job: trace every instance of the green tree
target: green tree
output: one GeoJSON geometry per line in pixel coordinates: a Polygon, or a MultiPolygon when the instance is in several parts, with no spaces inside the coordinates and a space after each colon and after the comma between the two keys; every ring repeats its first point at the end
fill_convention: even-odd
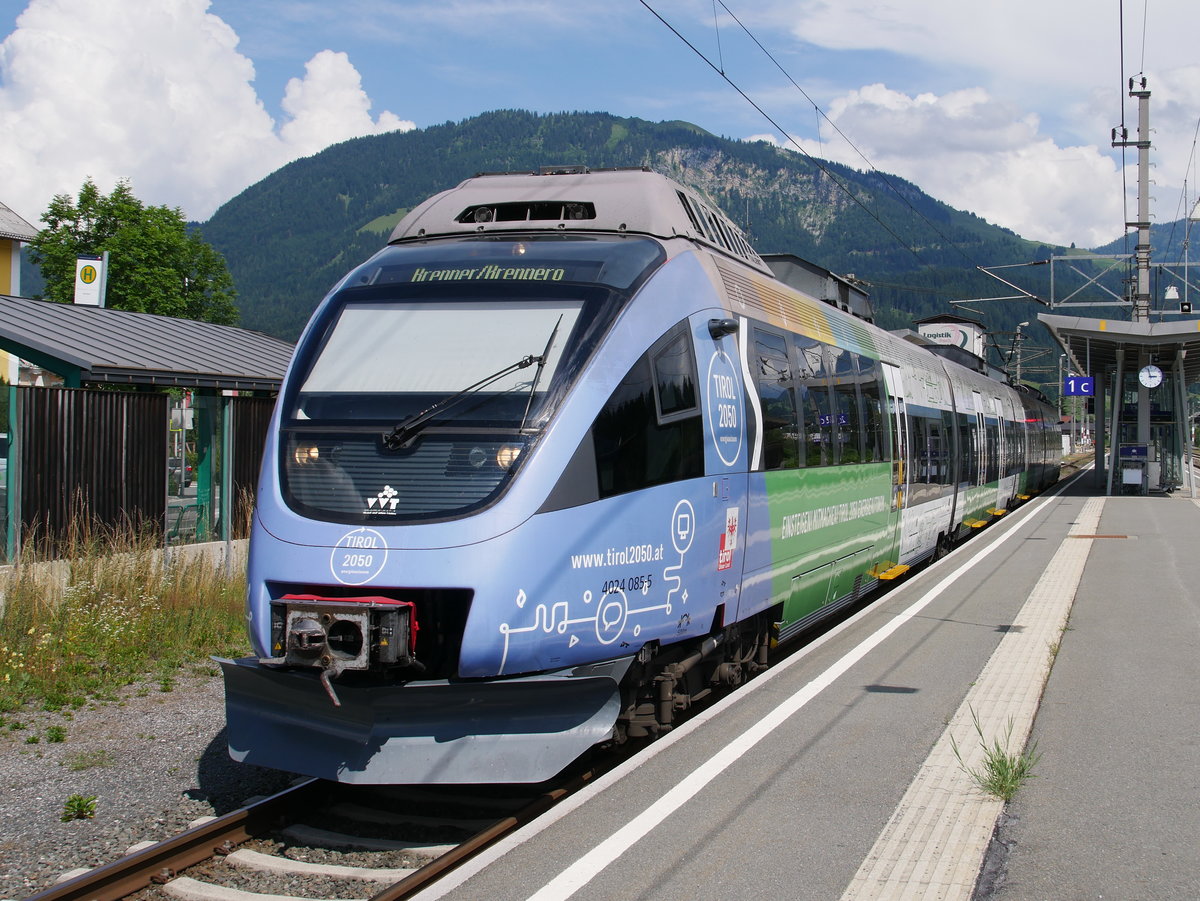
{"type": "Polygon", "coordinates": [[[111,308],[228,324],[237,322],[236,292],[224,258],[196,232],[189,231],[180,209],[145,205],[134,196],[127,181],[121,180],[109,195],[104,195],[90,178],[82,185],[77,200],[64,193],[54,197],[41,219],[45,226],[30,245],[34,262],[38,264],[46,283],[46,299],[66,304],[73,301],[77,255],[110,253],[105,305],[111,308]]]}

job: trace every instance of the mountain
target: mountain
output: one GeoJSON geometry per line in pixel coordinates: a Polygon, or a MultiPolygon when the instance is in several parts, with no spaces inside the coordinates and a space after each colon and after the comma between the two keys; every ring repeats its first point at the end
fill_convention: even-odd
{"type": "MultiPolygon", "coordinates": [[[[225,257],[238,288],[243,326],[291,340],[297,336],[317,302],[341,275],[379,249],[403,214],[425,198],[483,171],[530,171],[546,165],[626,166],[646,165],[705,193],[743,227],[758,252],[792,252],[843,275],[852,274],[871,283],[877,321],[887,328],[907,327],[913,319],[951,311],[950,300],[1008,293],[974,267],[1046,258],[1053,251],[933,199],[903,179],[811,159],[763,142],[750,143],[718,137],[688,122],[652,122],[600,113],[539,114],[506,109],[424,129],[351,140],[285,166],[223,205],[200,231],[225,257]]],[[[990,304],[987,323],[995,330],[1009,330],[1038,311],[1031,303],[990,304]]]]}
{"type": "MultiPolygon", "coordinates": [[[[1188,220],[1181,219],[1177,221],[1151,225],[1150,236],[1153,263],[1176,264],[1183,260],[1185,241],[1193,245],[1190,249],[1196,251],[1196,259],[1190,262],[1200,262],[1200,223],[1192,222],[1190,228],[1188,220]]],[[[1094,248],[1092,252],[1099,254],[1134,254],[1137,242],[1137,232],[1131,229],[1126,235],[1102,246],[1094,248]]]]}

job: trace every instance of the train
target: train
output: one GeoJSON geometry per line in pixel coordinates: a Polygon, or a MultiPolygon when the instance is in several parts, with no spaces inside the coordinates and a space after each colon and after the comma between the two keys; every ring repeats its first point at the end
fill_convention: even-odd
{"type": "Polygon", "coordinates": [[[249,545],[247,615],[254,656],[223,661],[229,753],[238,761],[349,783],[537,783],[551,778],[596,747],[664,733],[696,702],[767,667],[770,649],[932,557],[1058,480],[1059,419],[1043,397],[1010,382],[982,360],[875,326],[865,285],[788,254],[760,256],[730,218],[702,194],[647,168],[557,167],[530,172],[480,174],[423,202],[400,219],[385,247],[341,279],[314,310],[283,381],[266,442],[249,545]]]}

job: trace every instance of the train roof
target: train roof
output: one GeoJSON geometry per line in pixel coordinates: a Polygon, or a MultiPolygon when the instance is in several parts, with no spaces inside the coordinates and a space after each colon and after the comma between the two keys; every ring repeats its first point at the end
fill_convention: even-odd
{"type": "Polygon", "coordinates": [[[789,253],[774,253],[761,256],[778,280],[791,287],[857,317],[873,323],[874,316],[869,294],[864,289],[865,283],[852,275],[839,276],[820,266],[789,253]]]}
{"type": "Polygon", "coordinates": [[[591,170],[585,167],[546,167],[536,172],[479,174],[423,202],[399,222],[388,243],[443,237],[536,230],[561,230],[643,234],[666,239],[680,237],[699,242],[768,274],[771,270],[727,216],[690,189],[644,167],[591,170]]]}

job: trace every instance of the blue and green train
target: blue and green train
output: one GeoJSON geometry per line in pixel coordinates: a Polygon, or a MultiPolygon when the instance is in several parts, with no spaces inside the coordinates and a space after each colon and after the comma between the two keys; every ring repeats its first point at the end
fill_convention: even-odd
{"type": "Polygon", "coordinates": [[[735,685],[767,664],[768,648],[934,555],[1058,478],[1057,420],[1043,400],[991,376],[982,361],[955,361],[871,323],[861,286],[792,257],[761,258],[729,219],[694,192],[650,170],[563,170],[477,176],[422,203],[399,223],[386,247],[342,279],[319,306],[296,348],[268,437],[250,545],[248,619],[256,657],[224,661],[230,753],[238,760],[351,783],[537,782],[550,777],[595,745],[668,730],[679,712],[718,686],[735,685]]]}

